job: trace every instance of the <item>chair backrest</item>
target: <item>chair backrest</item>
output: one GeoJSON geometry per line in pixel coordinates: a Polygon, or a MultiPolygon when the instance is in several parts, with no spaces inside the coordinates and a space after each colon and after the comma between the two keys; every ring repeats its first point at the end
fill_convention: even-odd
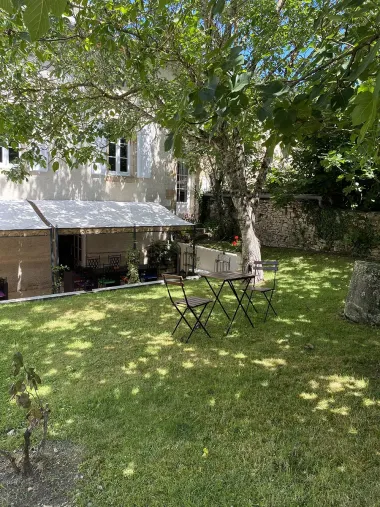
{"type": "Polygon", "coordinates": [[[254,261],[253,266],[255,272],[259,271],[268,272],[272,272],[273,274],[273,288],[275,288],[276,284],[276,275],[278,271],[279,267],[278,269],[279,264],[277,260],[261,260],[259,261],[254,261]]]}
{"type": "Polygon", "coordinates": [[[113,268],[119,268],[121,263],[121,254],[117,255],[109,255],[108,258],[108,264],[113,268]]]}
{"type": "Polygon", "coordinates": [[[254,261],[253,265],[255,269],[260,269],[263,271],[270,271],[277,272],[278,270],[278,266],[279,264],[277,260],[262,260],[258,261],[254,261]]]}
{"type": "Polygon", "coordinates": [[[86,262],[86,267],[92,268],[95,269],[99,267],[100,265],[100,255],[96,257],[87,257],[86,262]]]}
{"type": "Polygon", "coordinates": [[[184,284],[182,276],[172,274],[168,274],[166,273],[162,275],[170,298],[174,306],[174,301],[172,295],[171,288],[172,290],[173,286],[178,286],[182,288],[182,290],[184,297],[187,303],[187,297],[184,288],[184,284]]]}

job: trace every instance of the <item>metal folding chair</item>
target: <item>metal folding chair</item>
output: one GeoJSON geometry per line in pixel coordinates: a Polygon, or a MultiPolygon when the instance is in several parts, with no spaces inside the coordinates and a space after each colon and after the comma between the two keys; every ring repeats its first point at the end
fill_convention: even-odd
{"type": "Polygon", "coordinates": [[[87,257],[86,262],[86,267],[94,269],[96,269],[100,267],[100,255],[96,257],[87,257]]]}
{"type": "Polygon", "coordinates": [[[121,254],[115,254],[113,255],[109,255],[108,258],[108,264],[112,269],[116,270],[120,267],[121,263],[121,254]]]}
{"type": "Polygon", "coordinates": [[[185,290],[182,276],[170,274],[163,274],[163,278],[171,301],[173,305],[181,316],[176,325],[172,333],[173,336],[182,320],[187,324],[191,331],[186,340],[187,343],[190,339],[193,333],[197,328],[201,327],[208,336],[211,337],[205,326],[201,321],[201,319],[209,303],[213,303],[213,300],[194,296],[187,296],[185,290]],[[173,286],[181,287],[182,291],[184,297],[178,300],[173,298],[172,289],[173,286]],[[187,311],[190,312],[188,315],[192,314],[196,321],[192,327],[185,315],[187,311]],[[199,307],[201,310],[199,314],[194,310],[199,307]]]}
{"type": "Polygon", "coordinates": [[[276,277],[278,270],[278,260],[268,260],[264,261],[254,261],[253,266],[250,268],[256,273],[259,271],[268,272],[272,272],[273,276],[272,281],[270,285],[263,286],[257,285],[249,286],[246,290],[249,301],[247,307],[251,304],[257,314],[258,312],[253,302],[253,298],[255,293],[262,293],[266,300],[267,306],[264,321],[264,323],[267,319],[269,310],[270,308],[277,317],[277,313],[273,306],[272,301],[273,296],[276,289],[276,277]]]}

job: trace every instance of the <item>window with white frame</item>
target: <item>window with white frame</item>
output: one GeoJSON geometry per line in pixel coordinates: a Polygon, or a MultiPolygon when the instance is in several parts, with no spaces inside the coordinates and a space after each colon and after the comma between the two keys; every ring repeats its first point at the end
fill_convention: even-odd
{"type": "Polygon", "coordinates": [[[17,160],[19,156],[19,152],[10,147],[9,148],[1,147],[0,148],[0,167],[7,167],[11,166],[16,163],[17,160]]]}
{"type": "Polygon", "coordinates": [[[186,166],[185,166],[183,162],[178,161],[177,164],[177,202],[187,202],[188,198],[188,170],[186,166]]]}
{"type": "Polygon", "coordinates": [[[119,139],[115,142],[109,142],[108,149],[108,153],[109,173],[113,174],[124,175],[130,175],[129,150],[129,142],[125,139],[119,139]]]}
{"type": "MultiPolygon", "coordinates": [[[[0,147],[0,167],[4,169],[10,169],[17,163],[21,153],[17,150],[15,150],[11,147],[7,148],[3,147],[0,147]]],[[[39,146],[40,154],[45,160],[45,164],[39,163],[34,163],[29,169],[32,171],[42,172],[46,172],[48,169],[49,160],[48,159],[48,149],[44,146],[39,146]]]]}

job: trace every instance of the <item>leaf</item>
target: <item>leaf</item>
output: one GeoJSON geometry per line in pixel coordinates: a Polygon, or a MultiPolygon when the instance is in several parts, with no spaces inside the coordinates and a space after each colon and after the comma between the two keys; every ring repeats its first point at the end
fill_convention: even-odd
{"type": "Polygon", "coordinates": [[[49,9],[48,0],[28,0],[27,6],[23,14],[24,22],[30,34],[32,41],[35,41],[43,35],[49,30],[49,19],[48,15],[49,9]]]}
{"type": "Polygon", "coordinates": [[[354,93],[354,89],[352,87],[348,87],[335,93],[331,99],[331,105],[333,110],[342,109],[346,108],[350,99],[354,93]]]}
{"type": "Polygon", "coordinates": [[[23,367],[24,363],[23,362],[23,357],[21,353],[20,352],[16,352],[13,357],[13,364],[18,366],[23,367]]]}
{"type": "Polygon", "coordinates": [[[23,408],[30,408],[31,404],[31,401],[28,393],[23,393],[20,395],[16,396],[16,400],[17,404],[23,408]]]}
{"type": "Polygon", "coordinates": [[[269,117],[272,115],[272,110],[269,103],[267,102],[260,106],[257,112],[258,119],[262,122],[263,122],[269,117]]]}
{"type": "Polygon", "coordinates": [[[258,88],[266,95],[273,95],[279,93],[284,87],[283,83],[281,81],[277,80],[269,83],[265,85],[262,85],[258,88]]]}
{"type": "Polygon", "coordinates": [[[224,9],[225,5],[225,0],[218,0],[214,3],[211,14],[214,16],[222,13],[224,9]]]}
{"type": "Polygon", "coordinates": [[[239,101],[240,99],[240,105],[244,108],[248,107],[249,105],[249,99],[245,93],[241,93],[240,96],[239,101]]]}
{"type": "Polygon", "coordinates": [[[52,165],[52,168],[55,173],[58,169],[59,171],[59,168],[60,166],[58,161],[54,161],[52,165]]]}
{"type": "Polygon", "coordinates": [[[355,99],[356,106],[351,114],[352,118],[352,125],[357,126],[366,122],[371,114],[373,102],[373,94],[368,91],[359,93],[355,99]]]}
{"type": "Polygon", "coordinates": [[[235,86],[234,86],[232,91],[235,92],[239,91],[246,87],[249,84],[251,76],[251,73],[246,72],[246,73],[241,74],[236,77],[235,86]]]}
{"type": "Polygon", "coordinates": [[[362,142],[368,130],[374,122],[376,117],[377,109],[379,99],[380,89],[380,71],[377,76],[376,83],[374,91],[372,95],[372,105],[370,114],[367,120],[361,129],[358,141],[360,143],[362,142]]]}
{"type": "Polygon", "coordinates": [[[167,152],[171,150],[173,146],[174,140],[174,133],[172,132],[170,132],[167,136],[165,140],[164,147],[165,151],[167,152]]]}
{"type": "Polygon", "coordinates": [[[287,110],[280,108],[275,112],[274,123],[275,127],[282,133],[288,133],[293,127],[294,122],[297,117],[295,110],[287,110]]]}
{"type": "Polygon", "coordinates": [[[179,158],[182,154],[182,138],[180,134],[176,134],[174,137],[174,153],[175,157],[179,158]]]}
{"type": "Polygon", "coordinates": [[[1,9],[5,11],[9,14],[12,14],[14,10],[12,1],[10,0],[0,0],[0,9],[1,9]]]}
{"type": "Polygon", "coordinates": [[[33,407],[28,413],[26,417],[31,420],[41,420],[43,417],[43,413],[40,407],[33,407]]]}
{"type": "Polygon", "coordinates": [[[348,76],[348,80],[350,81],[354,81],[361,76],[362,73],[366,70],[369,65],[375,58],[380,47],[380,39],[371,49],[369,53],[356,70],[348,76]]]}
{"type": "Polygon", "coordinates": [[[51,13],[56,17],[60,17],[65,11],[68,1],[69,0],[49,0],[50,8],[51,13]]]}
{"type": "Polygon", "coordinates": [[[211,102],[213,99],[215,95],[215,89],[209,88],[210,87],[205,87],[201,89],[198,94],[199,99],[204,102],[211,102]]]}

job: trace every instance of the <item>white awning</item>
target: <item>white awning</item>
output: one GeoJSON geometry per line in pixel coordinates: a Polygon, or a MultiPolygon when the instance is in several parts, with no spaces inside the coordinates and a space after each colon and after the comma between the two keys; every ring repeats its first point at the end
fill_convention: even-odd
{"type": "Polygon", "coordinates": [[[84,231],[91,229],[124,229],[135,228],[154,229],[187,228],[193,225],[183,220],[158,203],[102,201],[51,200],[36,200],[31,201],[50,224],[60,230],[77,229],[84,231]]]}
{"type": "Polygon", "coordinates": [[[0,199],[0,231],[42,231],[50,229],[40,218],[32,207],[28,202],[23,200],[15,201],[6,200],[2,201],[0,199]]]}

